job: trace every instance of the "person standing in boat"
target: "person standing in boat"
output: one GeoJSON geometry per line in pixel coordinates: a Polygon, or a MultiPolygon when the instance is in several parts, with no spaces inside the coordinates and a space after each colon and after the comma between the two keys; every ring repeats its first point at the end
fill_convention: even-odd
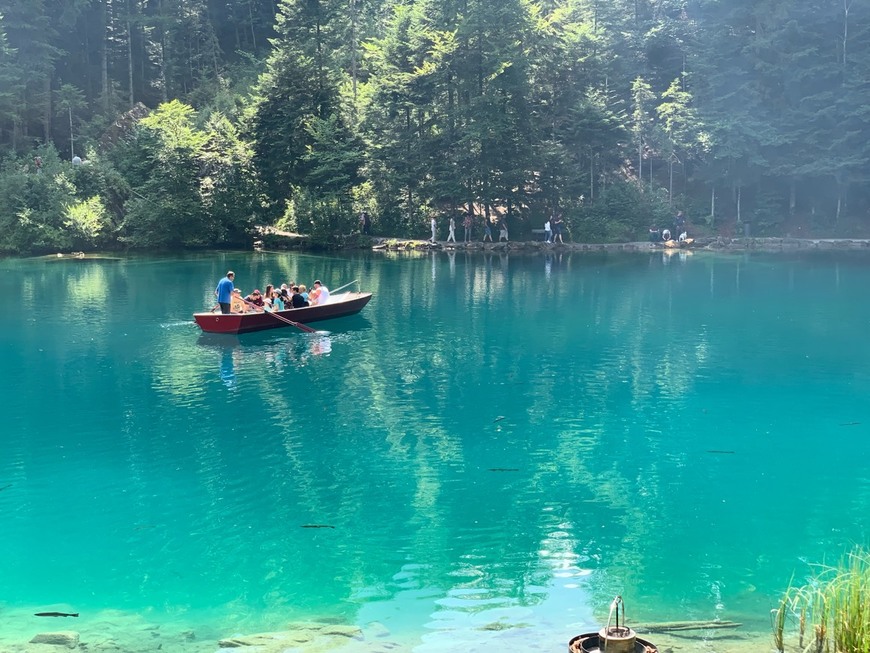
{"type": "Polygon", "coordinates": [[[231,300],[234,287],[234,271],[228,271],[225,277],[220,280],[214,293],[217,298],[217,301],[223,314],[229,314],[231,311],[231,300]]]}

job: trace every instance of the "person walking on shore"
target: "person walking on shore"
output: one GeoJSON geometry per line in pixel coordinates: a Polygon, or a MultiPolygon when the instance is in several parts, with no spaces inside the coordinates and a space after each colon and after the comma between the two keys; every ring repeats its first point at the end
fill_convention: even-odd
{"type": "Polygon", "coordinates": [[[487,237],[491,243],[493,241],[492,236],[491,225],[490,221],[488,217],[484,217],[484,233],[483,242],[486,242],[487,237]]]}
{"type": "Polygon", "coordinates": [[[231,311],[231,306],[232,294],[234,287],[234,271],[228,271],[225,276],[219,282],[214,293],[216,297],[222,313],[228,315],[231,311]]]}
{"type": "Polygon", "coordinates": [[[463,222],[464,232],[464,242],[471,242],[471,233],[473,224],[472,215],[469,211],[466,215],[463,222]]]}
{"type": "Polygon", "coordinates": [[[449,217],[449,231],[448,235],[447,242],[456,242],[455,235],[455,220],[453,216],[449,217]]]}

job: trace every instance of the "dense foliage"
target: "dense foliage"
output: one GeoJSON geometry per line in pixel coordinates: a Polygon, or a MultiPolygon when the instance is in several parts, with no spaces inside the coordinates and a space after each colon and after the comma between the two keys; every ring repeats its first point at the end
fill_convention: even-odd
{"type": "Polygon", "coordinates": [[[779,221],[800,219],[832,234],[861,228],[870,205],[870,149],[867,90],[870,81],[870,5],[826,0],[503,0],[277,0],[0,0],[0,251],[15,252],[114,246],[189,247],[246,243],[255,224],[272,224],[325,237],[354,230],[360,210],[371,213],[375,233],[418,237],[427,233],[428,219],[473,211],[477,219],[507,219],[512,236],[522,236],[554,212],[562,213],[575,240],[633,239],[680,207],[697,227],[732,229],[746,221],[758,232],[777,230],[779,221]]]}

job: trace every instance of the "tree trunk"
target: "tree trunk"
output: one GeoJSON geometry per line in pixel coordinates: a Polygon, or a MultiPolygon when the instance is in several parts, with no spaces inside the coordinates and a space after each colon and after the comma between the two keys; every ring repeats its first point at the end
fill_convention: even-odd
{"type": "Polygon", "coordinates": [[[358,43],[357,45],[358,19],[357,4],[356,0],[350,0],[351,22],[351,62],[352,94],[353,99],[352,110],[352,115],[355,125],[357,117],[357,104],[358,88],[357,69],[358,43]]]}
{"type": "Polygon", "coordinates": [[[108,70],[108,58],[110,35],[110,29],[111,17],[109,13],[109,2],[101,2],[101,16],[103,20],[103,24],[104,32],[101,47],[101,87],[103,108],[104,112],[108,112],[110,105],[110,98],[108,70]]]}
{"type": "Polygon", "coordinates": [[[51,134],[52,100],[51,89],[52,75],[50,71],[46,73],[46,77],[44,81],[44,87],[45,99],[43,121],[44,141],[46,144],[50,142],[51,134]]]}
{"type": "MultiPolygon", "coordinates": [[[[166,30],[161,19],[160,26],[160,38],[159,42],[160,46],[159,67],[159,78],[161,89],[161,98],[164,103],[168,101],[168,95],[166,73],[166,30]]],[[[163,0],[158,0],[158,13],[163,19],[163,0]]]]}
{"type": "Polygon", "coordinates": [[[711,227],[715,227],[715,209],[716,197],[715,186],[712,186],[711,191],[711,204],[710,221],[711,227]]]}
{"type": "Polygon", "coordinates": [[[128,14],[126,18],[127,44],[128,66],[128,101],[131,109],[135,103],[134,98],[133,75],[134,66],[133,59],[132,36],[131,20],[133,0],[128,0],[127,6],[128,14]]]}
{"type": "Polygon", "coordinates": [[[844,12],[843,35],[842,53],[843,57],[842,63],[843,67],[843,76],[842,83],[846,84],[847,68],[847,50],[848,28],[849,11],[853,0],[843,0],[844,12]]]}
{"type": "Polygon", "coordinates": [[[74,144],[73,121],[72,110],[71,106],[68,110],[69,118],[70,139],[71,157],[71,162],[75,155],[74,144]]]}
{"type": "Polygon", "coordinates": [[[253,16],[252,7],[253,0],[249,0],[248,4],[249,14],[249,19],[252,39],[253,51],[256,52],[257,47],[254,20],[253,16]]]}
{"type": "Polygon", "coordinates": [[[590,151],[590,202],[594,201],[594,154],[590,151]]]}
{"type": "Polygon", "coordinates": [[[642,191],[643,185],[642,162],[643,141],[642,137],[639,137],[638,156],[638,180],[639,186],[642,191]]]}

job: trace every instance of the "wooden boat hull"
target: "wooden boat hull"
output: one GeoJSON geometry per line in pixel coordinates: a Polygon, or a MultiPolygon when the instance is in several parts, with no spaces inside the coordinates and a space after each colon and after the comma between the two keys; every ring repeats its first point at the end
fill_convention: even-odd
{"type": "Polygon", "coordinates": [[[351,293],[332,295],[328,304],[278,311],[274,313],[260,312],[237,314],[225,314],[209,312],[195,313],[193,318],[203,331],[208,333],[237,334],[292,326],[274,316],[277,315],[291,321],[306,324],[356,314],[371,300],[372,293],[351,293]]]}

